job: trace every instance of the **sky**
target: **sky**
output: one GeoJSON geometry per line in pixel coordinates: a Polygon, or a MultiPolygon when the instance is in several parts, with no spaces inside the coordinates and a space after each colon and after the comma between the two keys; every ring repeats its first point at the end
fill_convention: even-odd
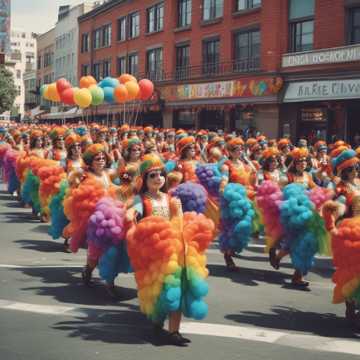
{"type": "Polygon", "coordinates": [[[56,23],[59,5],[69,5],[73,6],[84,2],[84,0],[11,0],[11,24],[12,28],[19,28],[23,30],[40,34],[44,33],[51,29],[56,23]]]}

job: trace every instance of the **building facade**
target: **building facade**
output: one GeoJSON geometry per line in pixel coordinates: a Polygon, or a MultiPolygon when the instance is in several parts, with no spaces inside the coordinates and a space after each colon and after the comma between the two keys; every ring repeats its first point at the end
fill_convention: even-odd
{"type": "Polygon", "coordinates": [[[54,61],[54,80],[61,78],[65,78],[73,84],[74,86],[77,85],[78,77],[77,68],[78,70],[78,56],[79,38],[78,17],[93,9],[94,5],[93,3],[84,3],[73,7],[67,6],[59,6],[58,20],[55,26],[54,34],[55,36],[54,61]]]}
{"type": "Polygon", "coordinates": [[[18,91],[18,95],[15,100],[13,108],[12,115],[23,117],[25,112],[25,95],[24,74],[35,70],[36,48],[36,34],[23,31],[19,29],[13,29],[11,32],[11,51],[8,57],[7,61],[9,65],[8,69],[13,73],[15,85],[18,91]]]}
{"type": "MultiPolygon", "coordinates": [[[[328,137],[340,131],[339,136],[346,136],[356,121],[351,119],[357,106],[357,82],[359,66],[357,46],[360,29],[358,22],[359,0],[212,0],[138,1],[112,0],[79,18],[79,55],[78,70],[79,76],[91,74],[99,80],[107,76],[116,76],[127,71],[140,78],[146,77],[152,79],[157,86],[154,101],[146,104],[141,118],[143,122],[166,127],[192,127],[213,129],[220,128],[228,130],[255,128],[271,137],[288,135],[294,138],[301,136],[312,136],[314,126],[316,135],[328,137]],[[335,88],[335,94],[313,96],[311,91],[321,79],[326,82],[318,84],[321,89],[335,88]],[[344,98],[344,92],[351,93],[344,98]]],[[[113,108],[117,112],[116,106],[108,106],[108,110],[113,108]]],[[[321,91],[314,89],[315,95],[321,91]]]]}

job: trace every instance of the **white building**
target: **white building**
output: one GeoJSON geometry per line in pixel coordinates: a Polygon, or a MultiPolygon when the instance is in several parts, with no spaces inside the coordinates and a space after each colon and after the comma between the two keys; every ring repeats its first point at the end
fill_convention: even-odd
{"type": "Polygon", "coordinates": [[[11,34],[11,50],[10,54],[6,60],[8,64],[7,68],[13,73],[15,85],[18,91],[18,95],[15,100],[14,105],[14,109],[16,109],[17,114],[23,117],[25,110],[24,108],[25,104],[25,95],[24,74],[27,72],[32,72],[35,70],[36,48],[36,34],[27,32],[20,29],[12,29],[11,34]]]}
{"type": "Polygon", "coordinates": [[[92,3],[84,3],[73,7],[67,6],[60,6],[58,16],[58,20],[55,27],[55,39],[54,62],[54,72],[55,80],[62,78],[66,78],[74,87],[78,82],[78,59],[79,37],[78,17],[93,9],[96,4],[92,3]]]}

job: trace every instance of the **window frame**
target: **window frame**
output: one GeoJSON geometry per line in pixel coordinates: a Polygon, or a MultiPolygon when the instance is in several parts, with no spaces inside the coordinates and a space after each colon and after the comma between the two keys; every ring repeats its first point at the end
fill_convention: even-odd
{"type": "Polygon", "coordinates": [[[220,62],[221,58],[220,53],[221,53],[220,48],[221,41],[220,40],[220,36],[216,36],[216,37],[207,38],[202,40],[202,74],[205,75],[211,75],[218,74],[220,69],[220,62]],[[211,62],[206,61],[204,60],[209,58],[208,54],[208,47],[205,52],[205,45],[206,47],[210,44],[215,42],[217,43],[218,51],[216,55],[217,57],[217,61],[211,62]],[[205,57],[205,53],[207,54],[205,57]],[[210,67],[210,72],[209,70],[210,67]]]}
{"type": "Polygon", "coordinates": [[[127,72],[127,59],[126,55],[122,55],[117,57],[117,70],[118,74],[122,74],[127,72]],[[124,62],[124,69],[121,69],[120,62],[121,61],[123,60],[124,62]]]}
{"type": "MultiPolygon", "coordinates": [[[[288,49],[290,53],[295,53],[307,51],[310,51],[314,49],[315,37],[315,21],[314,16],[308,16],[310,17],[306,17],[298,18],[293,20],[289,20],[289,47],[288,49]],[[313,25],[313,30],[312,35],[313,37],[311,49],[308,49],[304,50],[303,48],[303,44],[301,44],[301,50],[297,49],[297,37],[298,37],[296,29],[297,25],[301,24],[301,30],[302,28],[303,24],[312,21],[313,25]]],[[[301,32],[303,35],[302,30],[301,32]]]]}
{"type": "Polygon", "coordinates": [[[256,5],[254,5],[254,1],[257,1],[255,0],[242,0],[246,2],[246,6],[243,8],[239,8],[239,1],[241,0],[235,0],[234,4],[235,12],[241,12],[243,11],[257,9],[262,7],[262,1],[264,0],[257,0],[260,1],[260,4],[256,5]]]}
{"type": "MultiPolygon", "coordinates": [[[[354,13],[355,11],[359,11],[360,13],[360,6],[352,6],[347,9],[347,44],[349,45],[353,45],[360,44],[360,39],[359,37],[359,41],[354,41],[353,37],[354,27],[354,13]]],[[[360,25],[357,27],[355,27],[360,29],[360,25]]]]}
{"type": "Polygon", "coordinates": [[[192,0],[178,0],[177,3],[177,26],[178,28],[182,28],[190,26],[192,22],[192,0]],[[186,8],[185,12],[183,15],[182,6],[184,3],[186,8]],[[187,22],[188,18],[188,16],[190,17],[189,22],[187,22]],[[185,21],[180,21],[185,17],[185,21]]]}
{"type": "Polygon", "coordinates": [[[127,65],[126,69],[128,73],[136,77],[138,76],[139,72],[139,56],[138,52],[134,52],[129,54],[128,53],[127,61],[127,65]],[[132,71],[131,66],[131,58],[135,58],[135,56],[137,60],[136,62],[136,66],[135,64],[136,71],[132,71]]]}
{"type": "Polygon", "coordinates": [[[127,30],[127,39],[132,39],[136,38],[140,36],[140,11],[135,11],[129,14],[128,13],[127,30]],[[137,29],[137,33],[134,35],[132,32],[133,26],[133,18],[136,17],[138,22],[139,23],[135,25],[135,29],[137,29]]]}
{"type": "Polygon", "coordinates": [[[180,80],[189,79],[190,77],[190,69],[191,65],[190,58],[190,43],[180,43],[182,44],[177,44],[175,47],[175,74],[176,80],[180,80]],[[185,59],[184,58],[188,59],[186,64],[184,66],[183,64],[179,65],[179,51],[184,49],[185,48],[186,48],[188,53],[187,56],[184,57],[182,53],[181,59],[185,59]]]}
{"type": "Polygon", "coordinates": [[[163,31],[164,27],[164,14],[165,6],[163,1],[146,8],[146,30],[147,34],[155,33],[158,32],[163,31]],[[154,19],[153,20],[153,29],[150,29],[150,13],[153,12],[154,19]],[[160,12],[162,8],[162,17],[160,13],[160,12]]]}
{"type": "Polygon", "coordinates": [[[224,16],[224,0],[204,0],[202,2],[202,21],[205,22],[210,22],[215,20],[220,19],[224,16]],[[221,11],[221,15],[216,15],[216,10],[218,6],[217,5],[217,1],[221,1],[222,3],[221,11]],[[205,18],[205,12],[207,7],[205,4],[206,1],[208,1],[210,2],[209,6],[209,10],[210,14],[209,13],[209,18],[205,18]]]}
{"type": "Polygon", "coordinates": [[[159,81],[163,80],[164,76],[163,72],[164,60],[164,51],[163,47],[155,47],[157,48],[152,48],[147,50],[146,53],[146,72],[150,80],[159,81]],[[155,66],[155,70],[150,69],[149,62],[150,54],[154,52],[155,66]],[[161,53],[161,59],[160,66],[157,66],[157,52],[161,53]],[[152,76],[152,73],[154,73],[155,77],[152,76]],[[158,71],[160,71],[160,73],[158,76],[158,71]]]}
{"type": "Polygon", "coordinates": [[[127,39],[127,27],[128,23],[127,16],[122,16],[117,19],[117,41],[119,42],[126,41],[127,39]],[[121,23],[123,20],[125,24],[124,29],[122,29],[121,23]],[[121,29],[123,30],[124,30],[123,38],[122,39],[119,35],[123,34],[122,33],[121,29]]]}

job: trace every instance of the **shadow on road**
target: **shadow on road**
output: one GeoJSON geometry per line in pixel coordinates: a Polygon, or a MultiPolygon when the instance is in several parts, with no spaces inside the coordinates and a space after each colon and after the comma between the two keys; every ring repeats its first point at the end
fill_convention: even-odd
{"type": "Polygon", "coordinates": [[[6,216],[4,217],[8,220],[5,222],[10,223],[18,224],[31,223],[39,223],[39,219],[34,217],[34,216],[31,212],[27,213],[13,212],[7,212],[3,214],[6,216]]]}
{"type": "MultiPolygon", "coordinates": [[[[50,272],[48,268],[33,268],[13,269],[13,271],[18,271],[30,277],[39,278],[42,283],[51,285],[47,286],[42,286],[22,288],[21,291],[36,291],[36,295],[50,296],[63,303],[70,303],[84,305],[103,305],[114,304],[114,300],[112,300],[101,283],[95,281],[94,286],[90,288],[83,285],[80,274],[82,269],[73,267],[63,268],[57,268],[53,267],[50,272]]],[[[137,291],[131,288],[117,287],[117,290],[120,295],[118,303],[132,309],[139,309],[135,305],[124,303],[123,302],[131,300],[137,297],[137,291]]],[[[121,274],[117,277],[117,282],[121,282],[121,274]]]]}
{"type": "Polygon", "coordinates": [[[64,251],[64,245],[55,241],[39,240],[17,240],[13,242],[20,244],[21,248],[28,250],[31,250],[39,252],[48,253],[63,253],[64,251]]]}
{"type": "Polygon", "coordinates": [[[291,275],[285,274],[280,272],[269,270],[259,269],[255,269],[240,267],[238,272],[227,272],[225,265],[208,264],[208,268],[210,273],[210,276],[215,277],[221,277],[228,278],[237,283],[248,286],[258,286],[259,282],[263,282],[273,284],[281,285],[285,284],[286,280],[291,279],[291,275]]]}
{"type": "Polygon", "coordinates": [[[295,331],[300,332],[306,332],[325,337],[352,338],[359,338],[348,325],[344,318],[339,317],[334,314],[303,311],[293,308],[280,306],[278,307],[273,307],[271,314],[267,313],[248,311],[237,314],[230,314],[224,317],[242,324],[248,324],[256,326],[279,330],[295,331]]]}
{"type": "Polygon", "coordinates": [[[39,225],[31,229],[31,232],[34,232],[47,234],[49,233],[50,225],[48,224],[42,224],[40,225],[39,225]]]}
{"type": "Polygon", "coordinates": [[[113,311],[109,310],[100,312],[86,309],[79,309],[84,313],[85,317],[78,317],[71,321],[63,321],[56,324],[51,328],[56,330],[60,330],[68,332],[68,337],[79,337],[84,340],[93,341],[100,341],[106,343],[131,344],[144,344],[149,343],[155,346],[165,346],[164,338],[160,338],[154,334],[153,328],[150,322],[138,311],[113,311]]]}

